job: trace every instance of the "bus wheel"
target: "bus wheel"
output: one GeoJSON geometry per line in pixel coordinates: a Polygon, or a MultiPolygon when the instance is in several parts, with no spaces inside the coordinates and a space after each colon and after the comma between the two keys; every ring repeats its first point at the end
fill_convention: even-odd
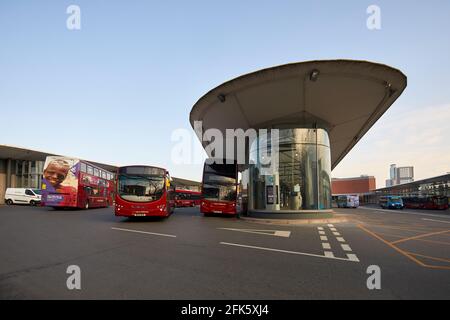
{"type": "Polygon", "coordinates": [[[85,208],[86,210],[89,209],[89,202],[87,201],[85,205],[85,208]]]}
{"type": "Polygon", "coordinates": [[[7,205],[12,205],[13,203],[14,202],[10,199],[7,199],[6,202],[7,205]]]}

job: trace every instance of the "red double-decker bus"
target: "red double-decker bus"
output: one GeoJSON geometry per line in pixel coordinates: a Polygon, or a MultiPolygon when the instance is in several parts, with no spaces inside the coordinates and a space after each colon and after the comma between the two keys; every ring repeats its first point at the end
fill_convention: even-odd
{"type": "Polygon", "coordinates": [[[173,211],[175,206],[174,199],[174,188],[171,184],[171,177],[166,169],[150,166],[125,166],[119,168],[117,172],[115,202],[115,216],[135,217],[156,216],[168,217],[173,211]]]}
{"type": "Polygon", "coordinates": [[[237,164],[226,164],[224,159],[221,164],[216,162],[209,164],[205,162],[204,166],[202,184],[202,198],[200,207],[200,211],[205,215],[212,214],[224,214],[233,215],[237,214],[237,198],[238,176],[238,171],[237,164]]]}
{"type": "Polygon", "coordinates": [[[175,191],[176,195],[175,196],[175,203],[176,207],[193,207],[201,204],[201,192],[189,190],[177,189],[175,191]]]}
{"type": "Polygon", "coordinates": [[[405,207],[411,209],[420,209],[441,210],[447,210],[449,207],[448,198],[444,196],[425,196],[419,197],[402,197],[405,207]]]}
{"type": "Polygon", "coordinates": [[[41,206],[47,206],[57,208],[62,208],[66,207],[79,208],[107,207],[113,203],[111,191],[114,189],[114,174],[83,160],[59,156],[48,156],[45,161],[41,188],[42,190],[41,206]]]}

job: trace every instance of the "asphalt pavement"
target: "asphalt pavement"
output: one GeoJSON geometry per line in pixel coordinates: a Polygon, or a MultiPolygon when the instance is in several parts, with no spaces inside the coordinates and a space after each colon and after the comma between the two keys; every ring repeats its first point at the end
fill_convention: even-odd
{"type": "Polygon", "coordinates": [[[412,210],[392,211],[375,208],[335,209],[336,217],[345,217],[346,222],[290,225],[260,223],[231,217],[203,217],[197,208],[178,208],[173,215],[164,219],[130,219],[114,216],[112,208],[100,209],[56,211],[50,208],[21,206],[0,206],[0,299],[332,299],[450,299],[450,211],[443,212],[412,210]],[[79,267],[81,289],[69,290],[67,284],[67,268],[74,265],[79,267]],[[371,278],[369,287],[372,265],[380,269],[379,278],[371,278]],[[373,288],[374,282],[380,284],[380,289],[373,288]]]}

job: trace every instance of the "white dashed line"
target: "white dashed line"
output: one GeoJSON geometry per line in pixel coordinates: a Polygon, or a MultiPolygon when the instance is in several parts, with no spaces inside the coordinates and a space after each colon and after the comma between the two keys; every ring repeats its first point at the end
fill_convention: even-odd
{"type": "MultiPolygon", "coordinates": [[[[349,245],[345,243],[346,241],[345,240],[338,231],[336,227],[335,228],[333,224],[327,224],[328,227],[331,232],[336,238],[336,240],[340,243],[341,247],[342,250],[346,253],[348,260],[352,261],[359,262],[359,260],[356,254],[352,253],[352,249],[349,245]]],[[[321,243],[324,250],[324,255],[327,257],[335,257],[334,254],[331,250],[331,246],[327,236],[324,234],[326,234],[323,227],[318,227],[320,237],[320,241],[325,241],[321,243]]]]}
{"type": "MultiPolygon", "coordinates": [[[[352,253],[351,247],[347,244],[345,240],[341,235],[333,224],[327,224],[329,229],[336,238],[336,239],[340,244],[342,249],[346,254],[349,261],[360,262],[356,255],[352,253]]],[[[332,250],[331,249],[331,245],[329,241],[325,231],[323,227],[317,227],[323,250],[324,250],[324,256],[331,258],[336,258],[332,250]]]]}
{"type": "Polygon", "coordinates": [[[345,251],[352,251],[351,247],[349,245],[345,244],[341,244],[342,249],[345,251]]]}
{"type": "Polygon", "coordinates": [[[359,262],[359,260],[355,254],[347,254],[348,259],[351,261],[359,262]]]}

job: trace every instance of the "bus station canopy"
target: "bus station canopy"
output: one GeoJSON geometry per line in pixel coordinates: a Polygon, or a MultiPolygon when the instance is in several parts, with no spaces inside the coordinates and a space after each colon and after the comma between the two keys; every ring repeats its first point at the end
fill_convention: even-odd
{"type": "MultiPolygon", "coordinates": [[[[197,101],[190,112],[190,123],[194,129],[194,121],[202,121],[203,131],[212,128],[218,129],[225,135],[225,129],[237,129],[284,128],[317,127],[327,129],[330,139],[332,168],[334,168],[403,92],[407,84],[407,77],[398,70],[385,65],[365,61],[343,60],[325,60],[293,63],[265,69],[244,75],[229,81],[211,90],[197,101]]],[[[210,142],[202,142],[205,147],[210,142]]]]}

